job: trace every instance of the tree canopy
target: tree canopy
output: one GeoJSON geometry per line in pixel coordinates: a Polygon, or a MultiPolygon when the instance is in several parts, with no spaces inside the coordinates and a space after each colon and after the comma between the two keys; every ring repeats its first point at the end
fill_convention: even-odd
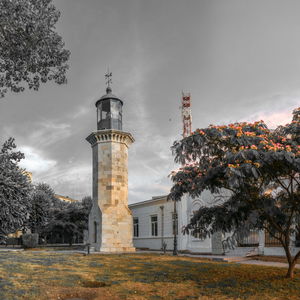
{"type": "Polygon", "coordinates": [[[14,151],[15,146],[14,139],[10,138],[2,146],[0,153],[0,230],[0,235],[6,235],[14,232],[22,227],[28,216],[30,209],[30,203],[29,198],[31,190],[31,186],[30,181],[25,171],[18,166],[19,161],[24,158],[24,154],[18,151],[14,151]]]}
{"type": "Polygon", "coordinates": [[[43,183],[38,183],[40,184],[35,185],[32,192],[30,196],[30,210],[29,217],[27,221],[27,226],[31,231],[33,233],[41,233],[43,229],[47,224],[50,220],[51,216],[51,208],[56,200],[53,189],[47,184],[43,183]]]}
{"type": "Polygon", "coordinates": [[[0,0],[0,97],[3,97],[7,91],[17,92],[24,91],[27,82],[28,89],[38,90],[41,83],[54,80],[53,81],[59,84],[66,83],[66,72],[68,68],[67,62],[71,53],[64,48],[64,43],[61,36],[55,30],[55,26],[60,16],[60,12],[56,9],[51,0],[0,0]]]}
{"type": "Polygon", "coordinates": [[[83,237],[83,231],[87,229],[88,225],[88,217],[91,207],[91,197],[87,196],[79,202],[66,203],[62,201],[58,200],[60,203],[60,205],[54,205],[51,210],[51,215],[50,220],[44,230],[44,235],[49,237],[53,236],[58,235],[62,237],[71,245],[73,242],[75,236],[83,237]]]}
{"type": "Polygon", "coordinates": [[[204,237],[218,231],[227,232],[233,232],[239,228],[247,228],[264,229],[280,242],[284,248],[290,266],[287,276],[292,277],[295,264],[300,255],[300,251],[293,257],[290,252],[291,237],[300,232],[296,221],[300,214],[300,107],[293,111],[293,121],[285,126],[280,126],[274,130],[269,130],[263,121],[252,123],[237,123],[220,126],[211,125],[207,128],[198,129],[189,136],[179,141],[174,142],[172,149],[175,156],[175,161],[181,163],[182,167],[170,174],[174,184],[168,197],[177,202],[186,192],[194,198],[199,197],[204,190],[208,190],[216,196],[216,201],[211,207],[201,207],[196,213],[185,228],[186,232],[195,231],[204,237]]]}

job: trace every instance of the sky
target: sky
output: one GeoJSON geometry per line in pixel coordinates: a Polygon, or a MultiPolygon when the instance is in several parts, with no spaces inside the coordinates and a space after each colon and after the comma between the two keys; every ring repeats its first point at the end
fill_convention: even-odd
{"type": "Polygon", "coordinates": [[[91,132],[96,130],[96,113],[95,102],[104,94],[106,89],[104,76],[108,67],[112,72],[112,92],[123,100],[123,130],[131,133],[136,140],[129,150],[129,203],[147,200],[154,196],[167,194],[172,186],[168,175],[176,167],[170,148],[174,141],[182,138],[182,126],[180,104],[182,91],[191,93],[192,105],[192,129],[204,128],[211,124],[227,124],[232,122],[264,120],[270,128],[290,122],[292,110],[300,105],[300,0],[125,0],[54,0],[54,4],[62,13],[56,28],[65,41],[66,48],[71,51],[67,85],[47,83],[37,91],[27,91],[17,94],[7,94],[0,102],[0,141],[1,145],[10,136],[14,137],[19,150],[26,154],[21,166],[32,172],[34,183],[46,182],[59,194],[79,199],[92,193],[92,158],[91,147],[85,139],[91,132]]]}

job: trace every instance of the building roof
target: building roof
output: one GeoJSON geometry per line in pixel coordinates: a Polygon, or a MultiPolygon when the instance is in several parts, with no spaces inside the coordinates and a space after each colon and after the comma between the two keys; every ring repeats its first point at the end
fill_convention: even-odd
{"type": "Polygon", "coordinates": [[[62,201],[69,202],[78,202],[79,200],[74,199],[67,196],[63,196],[58,194],[55,194],[55,197],[58,199],[62,201]]]}
{"type": "Polygon", "coordinates": [[[116,95],[112,94],[112,90],[111,87],[108,87],[106,90],[106,94],[102,96],[99,100],[96,101],[95,105],[97,108],[98,102],[99,102],[106,99],[114,99],[119,100],[122,104],[123,106],[123,101],[118,97],[116,95]]]}
{"type": "Polygon", "coordinates": [[[24,169],[23,174],[27,176],[31,184],[32,182],[32,172],[30,172],[25,170],[24,169]]]}
{"type": "Polygon", "coordinates": [[[153,196],[152,199],[147,200],[139,202],[138,202],[128,205],[128,207],[133,207],[142,205],[150,203],[157,202],[163,200],[167,201],[167,196],[169,195],[164,195],[160,196],[153,196]]]}

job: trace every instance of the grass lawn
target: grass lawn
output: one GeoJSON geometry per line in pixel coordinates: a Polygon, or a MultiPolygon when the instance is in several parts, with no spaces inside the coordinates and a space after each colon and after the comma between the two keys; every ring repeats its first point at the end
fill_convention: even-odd
{"type": "Polygon", "coordinates": [[[8,300],[13,299],[102,299],[221,299],[300,299],[300,270],[296,270],[295,279],[289,280],[284,278],[287,269],[228,263],[211,262],[194,258],[166,256],[157,254],[91,255],[44,252],[26,251],[24,252],[0,252],[0,299],[8,300]]]}

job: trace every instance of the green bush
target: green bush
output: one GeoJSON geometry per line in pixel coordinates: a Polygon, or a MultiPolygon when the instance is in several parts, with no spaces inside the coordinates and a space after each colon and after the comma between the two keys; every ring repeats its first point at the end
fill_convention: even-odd
{"type": "Polygon", "coordinates": [[[26,248],[33,248],[37,247],[38,243],[38,241],[39,235],[36,233],[31,233],[29,234],[24,234],[22,235],[23,247],[26,248]]]}

